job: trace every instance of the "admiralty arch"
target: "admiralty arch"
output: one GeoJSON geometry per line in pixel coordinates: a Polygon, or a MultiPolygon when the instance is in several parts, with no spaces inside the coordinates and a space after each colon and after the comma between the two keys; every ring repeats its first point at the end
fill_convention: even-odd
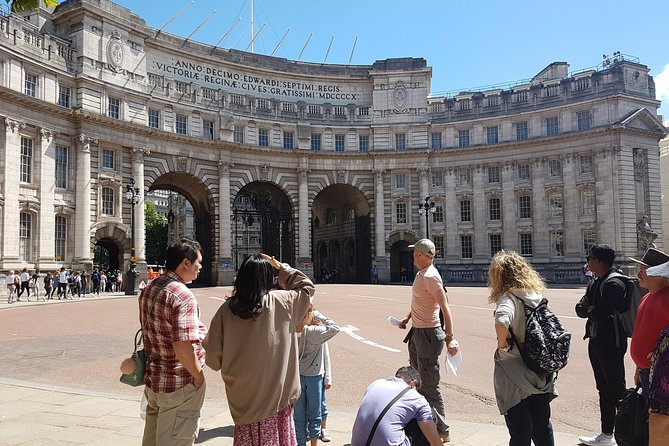
{"type": "Polygon", "coordinates": [[[491,256],[501,248],[516,249],[552,282],[579,281],[585,252],[593,243],[609,243],[624,257],[637,255],[654,240],[662,248],[659,140],[668,134],[657,115],[659,104],[650,70],[634,57],[618,54],[593,69],[571,71],[567,62],[554,62],[516,85],[439,97],[430,96],[432,67],[422,58],[384,59],[365,65],[340,65],[300,62],[206,45],[151,28],[138,15],[108,0],[71,0],[51,9],[0,17],[0,131],[0,270],[21,269],[92,268],[94,246],[105,246],[120,269],[128,269],[133,221],[140,272],[145,273],[144,196],[151,191],[168,190],[182,194],[193,207],[194,233],[205,249],[201,284],[230,284],[241,259],[250,252],[267,251],[315,276],[336,270],[340,282],[369,282],[372,265],[377,265],[382,282],[398,281],[401,266],[413,271],[409,245],[429,233],[438,248],[436,264],[448,281],[484,281],[491,256]],[[132,217],[125,190],[132,179],[139,188],[139,200],[132,217]]]}

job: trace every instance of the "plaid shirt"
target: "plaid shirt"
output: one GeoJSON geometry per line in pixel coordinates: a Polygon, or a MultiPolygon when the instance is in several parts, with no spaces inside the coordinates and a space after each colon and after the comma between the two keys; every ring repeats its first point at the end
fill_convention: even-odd
{"type": "Polygon", "coordinates": [[[145,384],[156,393],[170,393],[194,382],[194,378],[177,359],[172,344],[176,341],[192,341],[199,363],[204,366],[206,354],[201,344],[207,333],[207,329],[200,319],[200,310],[196,298],[174,271],[168,271],[154,280],[141,293],[139,299],[140,323],[143,329],[143,339],[147,360],[145,384]]]}

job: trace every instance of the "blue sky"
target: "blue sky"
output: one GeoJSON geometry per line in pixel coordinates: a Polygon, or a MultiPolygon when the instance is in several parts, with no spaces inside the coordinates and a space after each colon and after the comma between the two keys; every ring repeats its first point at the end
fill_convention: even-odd
{"type": "MultiPolygon", "coordinates": [[[[310,34],[314,33],[300,60],[323,63],[332,35],[334,39],[326,63],[347,64],[357,35],[358,39],[352,60],[353,64],[369,65],[378,60],[395,57],[423,57],[433,69],[431,90],[433,95],[499,84],[514,83],[533,76],[551,62],[567,61],[572,71],[595,67],[602,63],[602,54],[611,54],[615,51],[638,58],[640,63],[648,66],[655,79],[658,95],[666,104],[659,110],[669,125],[669,40],[666,29],[669,18],[669,0],[626,1],[618,0],[565,0],[558,2],[519,0],[419,0],[409,1],[387,0],[340,0],[327,2],[315,0],[254,0],[255,32],[267,23],[254,43],[255,53],[270,54],[288,28],[292,29],[275,55],[296,60],[310,34]]],[[[220,46],[244,50],[249,43],[249,0],[195,0],[194,4],[164,29],[169,32],[186,38],[216,9],[216,13],[191,39],[214,45],[239,17],[243,18],[220,46]]],[[[191,0],[116,0],[122,5],[141,16],[150,27],[159,28],[189,4],[191,0]]]]}

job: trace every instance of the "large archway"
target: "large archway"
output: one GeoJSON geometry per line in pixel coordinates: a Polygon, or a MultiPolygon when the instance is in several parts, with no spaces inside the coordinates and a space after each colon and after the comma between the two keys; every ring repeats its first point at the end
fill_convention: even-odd
{"type": "Polygon", "coordinates": [[[314,275],[319,280],[324,280],[353,283],[369,283],[371,278],[371,240],[370,207],[364,195],[358,190],[350,185],[336,184],[323,189],[314,199],[312,209],[312,259],[314,259],[314,275]]]}
{"type": "Polygon", "coordinates": [[[294,264],[294,253],[295,249],[293,223],[293,214],[290,200],[281,189],[271,183],[256,181],[248,184],[241,188],[234,199],[233,208],[232,225],[233,235],[232,242],[233,262],[237,270],[242,262],[248,255],[260,252],[264,252],[275,256],[281,260],[290,264],[294,264]]]}
{"type": "Polygon", "coordinates": [[[119,247],[119,242],[110,238],[103,238],[94,245],[94,267],[98,268],[105,271],[111,270],[114,271],[123,269],[123,264],[122,245],[119,247]]]}

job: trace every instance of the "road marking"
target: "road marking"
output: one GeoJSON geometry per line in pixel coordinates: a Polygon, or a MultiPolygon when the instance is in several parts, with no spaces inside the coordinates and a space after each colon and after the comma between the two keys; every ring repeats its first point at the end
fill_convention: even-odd
{"type": "Polygon", "coordinates": [[[341,331],[346,333],[353,338],[365,344],[382,349],[387,351],[400,353],[400,350],[385,346],[372,341],[366,339],[354,333],[358,328],[354,326],[350,325],[340,326],[341,331]]]}
{"type": "Polygon", "coordinates": [[[396,301],[396,299],[389,298],[376,296],[364,295],[357,295],[353,294],[355,295],[347,295],[350,297],[357,297],[370,299],[381,300],[385,300],[396,301]]]}

